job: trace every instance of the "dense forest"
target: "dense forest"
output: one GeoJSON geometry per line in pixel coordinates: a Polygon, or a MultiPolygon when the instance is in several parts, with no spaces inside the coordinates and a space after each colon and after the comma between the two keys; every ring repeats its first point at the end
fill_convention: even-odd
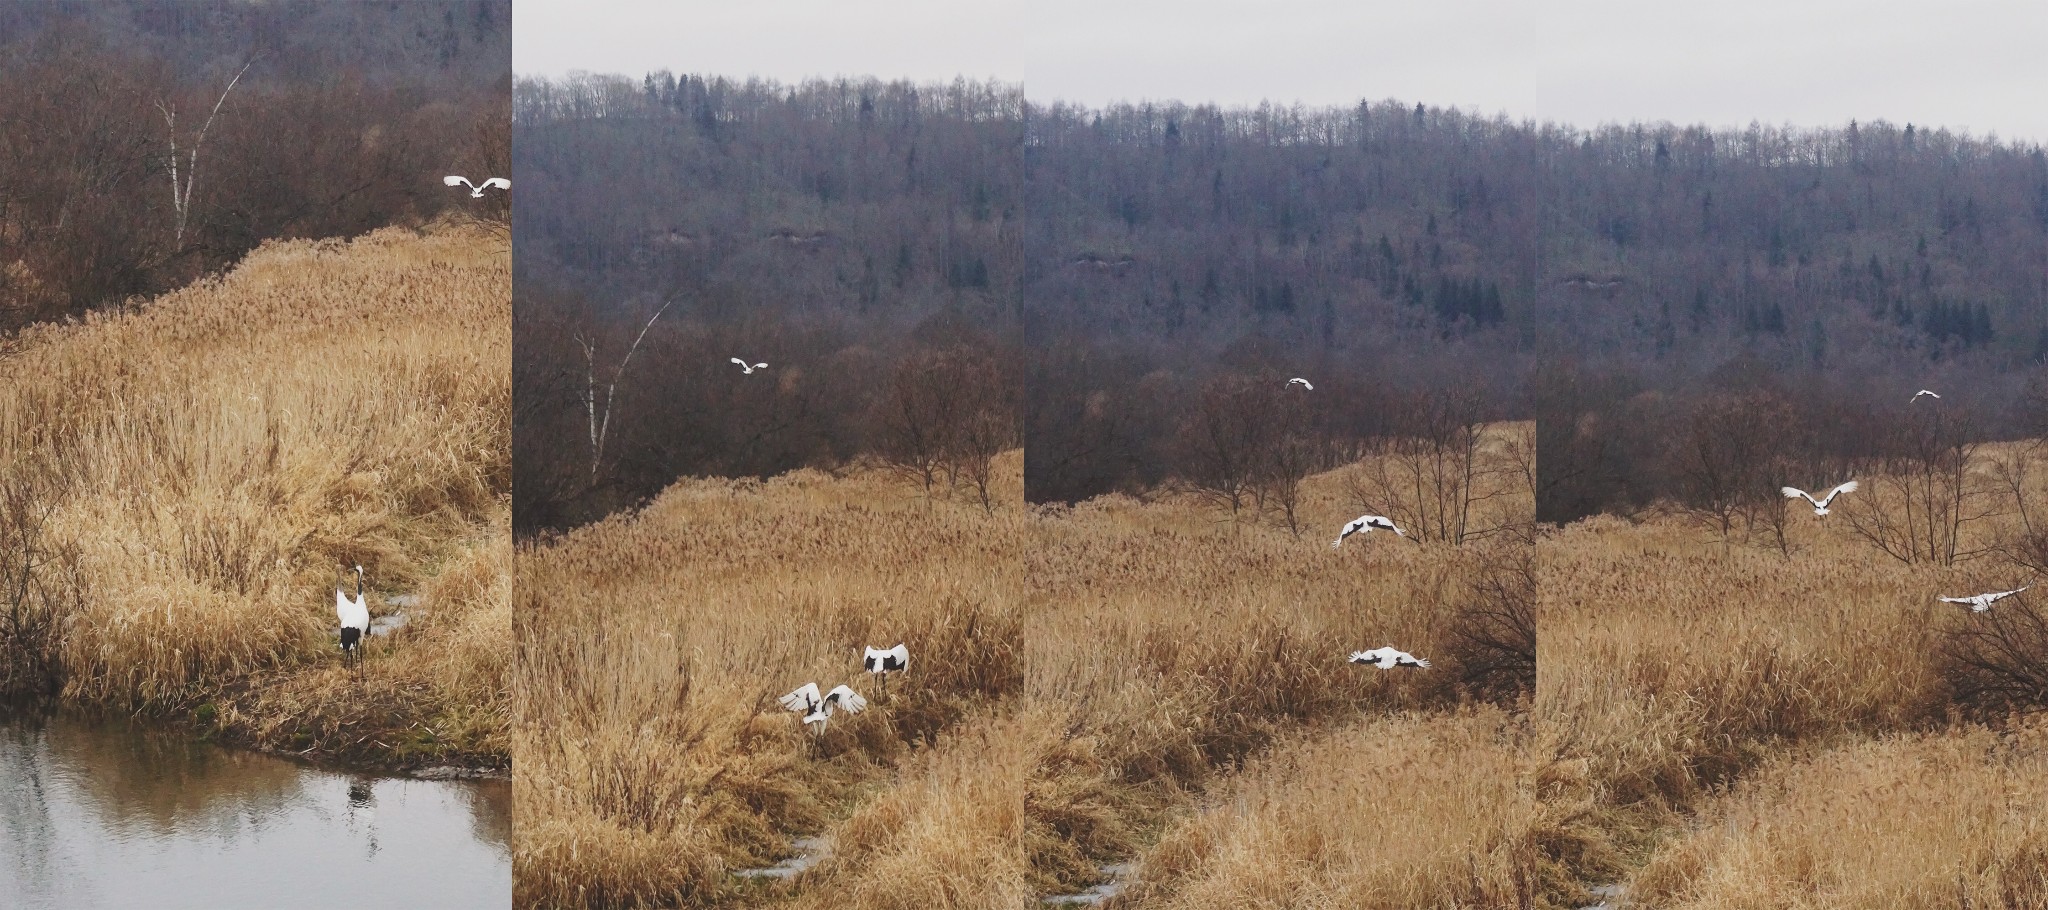
{"type": "Polygon", "coordinates": [[[510,206],[501,193],[477,202],[440,184],[441,175],[508,169],[511,11],[508,0],[437,0],[410,3],[236,2],[232,0],[0,3],[0,85],[0,211],[0,332],[175,287],[231,264],[266,239],[345,236],[446,211],[508,219],[510,206]]]}
{"type": "MultiPolygon", "coordinates": [[[[1769,387],[1841,421],[1935,386],[1987,436],[2018,433],[2030,415],[2026,383],[2048,353],[2048,163],[2039,147],[1880,122],[1825,129],[1533,124],[1390,100],[1340,108],[1029,104],[1014,87],[968,83],[926,87],[841,80],[788,84],[666,74],[520,82],[515,104],[531,219],[521,219],[521,277],[578,297],[574,308],[625,326],[667,294],[682,294],[706,324],[836,334],[820,351],[861,335],[849,325],[908,328],[944,312],[971,326],[1014,326],[1029,497],[1065,502],[1112,490],[1140,491],[1192,473],[1202,407],[1246,382],[1314,381],[1319,400],[1303,414],[1321,460],[1341,458],[1372,438],[1418,432],[1452,410],[1473,421],[1535,416],[1541,440],[1540,512],[1552,521],[1638,504],[1671,475],[1668,426],[1643,416],[1688,414],[1708,396],[1769,387]]],[[[738,461],[708,454],[664,462],[639,489],[668,472],[754,474],[866,448],[858,432],[809,420],[812,443],[738,461]]],[[[558,377],[586,375],[569,333],[551,330],[558,377]]],[[[568,382],[556,397],[557,425],[588,424],[589,409],[568,382]]],[[[858,411],[813,396],[807,415],[858,411]]]]}
{"type": "Polygon", "coordinates": [[[515,176],[524,199],[515,226],[515,523],[522,532],[578,524],[639,501],[683,476],[760,476],[875,454],[918,476],[934,494],[986,497],[992,456],[1019,444],[1016,322],[1021,256],[1021,91],[1004,85],[918,86],[870,81],[785,86],[660,75],[635,82],[611,76],[519,81],[514,93],[515,176]],[[769,366],[749,373],[734,358],[769,366]]]}

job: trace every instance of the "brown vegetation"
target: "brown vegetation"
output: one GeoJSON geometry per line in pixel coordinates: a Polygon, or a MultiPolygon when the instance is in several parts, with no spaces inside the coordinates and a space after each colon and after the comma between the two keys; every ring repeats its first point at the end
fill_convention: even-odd
{"type": "Polygon", "coordinates": [[[228,267],[266,240],[350,236],[395,223],[419,223],[445,211],[510,219],[505,193],[475,200],[441,185],[440,175],[509,162],[510,4],[501,0],[408,3],[397,6],[238,3],[221,0],[121,0],[117,2],[12,4],[0,9],[0,80],[11,89],[0,97],[0,209],[0,333],[167,291],[228,267]]]}
{"type": "Polygon", "coordinates": [[[2041,801],[2048,788],[2048,730],[2037,724],[2002,734],[1969,726],[1935,736],[1892,736],[1851,744],[1808,757],[1790,756],[1776,760],[1715,804],[1655,854],[1635,880],[1629,896],[1641,906],[1685,910],[1770,910],[1804,908],[1932,910],[1936,908],[1991,907],[2030,910],[2048,907],[2048,814],[2041,801]]]}
{"type": "MultiPolygon", "coordinates": [[[[1095,880],[1097,864],[1129,859],[1237,767],[1306,729],[1355,725],[1358,714],[1450,707],[1469,697],[1452,637],[1464,605],[1486,599],[1469,580],[1483,553],[1380,535],[1332,548],[1269,523],[1219,526],[1195,496],[1096,499],[1074,507],[1028,510],[1021,504],[1021,453],[1000,457],[1007,493],[986,510],[977,497],[927,498],[917,478],[881,468],[857,468],[836,479],[812,470],[756,481],[681,481],[636,515],[615,517],[518,551],[519,832],[514,873],[521,905],[601,907],[764,901],[807,907],[1009,907],[1095,880]],[[875,703],[813,739],[772,698],[806,681],[849,682],[875,703]],[[782,855],[791,836],[820,832],[833,845],[829,858],[788,885],[764,885],[729,873],[782,855]],[[1348,650],[1391,643],[1434,659],[1442,670],[1388,673],[1345,664],[1348,650]],[[911,668],[882,694],[857,668],[860,647],[907,642],[911,668]]],[[[1356,513],[1339,474],[1304,481],[1300,521],[1331,532],[1356,513]]],[[[1497,713],[1445,741],[1479,741],[1497,713]]],[[[1492,693],[1511,703],[1527,695],[1508,684],[1492,693]]],[[[1177,874],[1208,875],[1190,858],[1177,874]]],[[[1426,728],[1427,714],[1395,723],[1426,728]]]]}
{"type": "Polygon", "coordinates": [[[0,540],[29,543],[7,577],[35,579],[27,606],[57,613],[45,635],[55,659],[36,661],[6,652],[7,676],[34,669],[67,700],[168,716],[262,747],[385,765],[461,760],[498,765],[505,757],[509,639],[508,262],[476,229],[449,227],[423,234],[391,228],[353,241],[273,243],[231,272],[120,313],[96,313],[77,324],[26,329],[0,363],[0,474],[8,477],[0,540]],[[366,681],[357,683],[338,667],[332,589],[341,566],[367,567],[373,614],[383,613],[380,595],[407,592],[422,596],[403,632],[371,641],[366,681]]]}
{"type": "MultiPolygon", "coordinates": [[[[2048,643],[2030,595],[2004,599],[1982,614],[1935,599],[2014,587],[2033,579],[1999,542],[2024,531],[2009,507],[1963,524],[1953,558],[1903,558],[1857,525],[1876,511],[1906,512],[1905,497],[1941,493],[1944,486],[1873,473],[1823,520],[1795,501],[1765,547],[1729,547],[1714,512],[1665,508],[1634,524],[1606,516],[1579,522],[1540,543],[1539,722],[1566,755],[1585,761],[1596,804],[1590,815],[1606,844],[1578,873],[1587,884],[1610,880],[1620,865],[1651,861],[1629,884],[1631,900],[1644,907],[1887,906],[2039,906],[2038,842],[2048,810],[1994,795],[2039,786],[2039,736],[2014,718],[2048,704],[2048,643]],[[1986,748],[1997,736],[1958,722],[1963,714],[2009,729],[2029,746],[2017,753],[1986,748]],[[1977,831],[1937,853],[1917,853],[1908,843],[1951,843],[1935,831],[1977,831]],[[1933,808],[1942,801],[1982,797],[1992,806],[1933,808]],[[1891,865],[1870,878],[1870,857],[1888,857],[1891,865]]],[[[1993,477],[2041,454],[2034,443],[1979,445],[1953,475],[1990,497],[1993,477]]],[[[2027,499],[2042,496],[2037,479],[2016,489],[2027,499]]]]}

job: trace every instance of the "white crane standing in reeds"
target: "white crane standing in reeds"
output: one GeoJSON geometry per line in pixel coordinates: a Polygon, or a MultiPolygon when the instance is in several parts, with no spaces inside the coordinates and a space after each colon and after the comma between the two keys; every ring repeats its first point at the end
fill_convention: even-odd
{"type": "Polygon", "coordinates": [[[370,619],[363,590],[363,568],[358,564],[355,568],[357,579],[357,593],[352,601],[338,585],[336,609],[340,628],[340,643],[345,663],[352,662],[360,672],[362,657],[362,649],[369,633],[370,619]]]}
{"type": "Polygon", "coordinates": [[[905,644],[900,643],[892,648],[884,649],[865,646],[863,660],[864,669],[878,677],[879,683],[886,693],[886,680],[889,674],[901,672],[907,668],[908,652],[905,644]]]}

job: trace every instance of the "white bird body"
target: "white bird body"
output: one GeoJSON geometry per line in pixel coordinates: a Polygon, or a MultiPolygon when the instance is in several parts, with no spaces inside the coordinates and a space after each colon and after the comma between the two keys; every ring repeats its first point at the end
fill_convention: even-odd
{"type": "Polygon", "coordinates": [[[345,656],[353,655],[359,659],[361,644],[369,632],[370,618],[362,588],[362,566],[355,566],[358,577],[358,592],[352,601],[340,587],[336,590],[337,599],[336,610],[340,628],[340,642],[345,656]]]}
{"type": "Polygon", "coordinates": [[[902,671],[907,667],[908,653],[906,645],[901,643],[892,648],[886,649],[866,647],[864,651],[863,664],[865,669],[872,674],[885,674],[902,671]]]}
{"type": "Polygon", "coordinates": [[[822,733],[825,724],[835,711],[844,711],[849,714],[862,712],[867,705],[867,701],[846,685],[839,685],[821,696],[816,682],[809,682],[779,699],[780,703],[790,711],[800,713],[804,724],[818,724],[817,732],[822,733]]]}
{"type": "Polygon", "coordinates": [[[1857,491],[1859,482],[1852,480],[1835,487],[1823,498],[1816,500],[1804,491],[1788,486],[1781,488],[1781,493],[1787,498],[1804,498],[1814,506],[1816,516],[1825,516],[1829,514],[1829,505],[1836,496],[1842,493],[1857,491]]]}
{"type": "Polygon", "coordinates": [[[758,369],[764,369],[768,366],[767,362],[750,364],[741,358],[733,357],[730,362],[740,365],[743,369],[743,373],[749,375],[758,369]]]}
{"type": "Polygon", "coordinates": [[[1298,384],[1307,390],[1313,390],[1313,385],[1307,380],[1303,378],[1297,377],[1289,380],[1289,385],[1298,384]]]}
{"type": "Polygon", "coordinates": [[[1922,389],[1917,392],[1909,401],[1909,403],[1916,401],[1922,397],[1931,397],[1939,400],[1942,396],[1930,390],[1922,389]]]}
{"type": "Polygon", "coordinates": [[[1348,662],[1373,665],[1382,670],[1393,669],[1397,667],[1413,669],[1429,668],[1430,664],[1428,660],[1418,658],[1413,655],[1390,646],[1351,653],[1348,662]]]}
{"type": "Polygon", "coordinates": [[[2028,585],[2020,588],[2001,592],[1985,593],[1963,598],[1945,597],[1939,597],[1939,601],[1969,606],[1972,613],[1980,613],[1988,611],[1993,603],[2004,598],[2023,592],[2032,586],[2028,585]]]}
{"type": "Polygon", "coordinates": [[[454,175],[444,176],[444,185],[452,187],[466,185],[471,188],[471,198],[482,198],[485,189],[494,188],[509,190],[511,184],[507,178],[497,177],[489,178],[480,186],[473,183],[465,177],[454,175]]]}
{"type": "Polygon", "coordinates": [[[1365,515],[1353,520],[1345,525],[1332,545],[1333,549],[1340,546],[1344,539],[1355,533],[1369,533],[1373,529],[1389,530],[1404,538],[1406,533],[1400,529],[1387,517],[1376,515],[1365,515]]]}

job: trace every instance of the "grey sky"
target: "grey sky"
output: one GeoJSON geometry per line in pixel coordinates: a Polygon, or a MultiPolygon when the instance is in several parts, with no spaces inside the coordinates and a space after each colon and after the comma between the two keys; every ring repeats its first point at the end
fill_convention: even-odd
{"type": "Polygon", "coordinates": [[[1658,0],[1445,0],[1417,2],[1162,0],[1042,0],[1035,2],[796,0],[515,0],[514,67],[522,75],[559,75],[576,69],[637,75],[656,69],[795,80],[811,76],[862,75],[930,81],[962,76],[1023,82],[1033,101],[1181,100],[1186,102],[1343,104],[1388,98],[1586,126],[1636,119],[1731,126],[1751,122],[1833,125],[1880,118],[2048,142],[2048,2],[2036,0],[1725,0],[1677,4],[1658,0]]]}

